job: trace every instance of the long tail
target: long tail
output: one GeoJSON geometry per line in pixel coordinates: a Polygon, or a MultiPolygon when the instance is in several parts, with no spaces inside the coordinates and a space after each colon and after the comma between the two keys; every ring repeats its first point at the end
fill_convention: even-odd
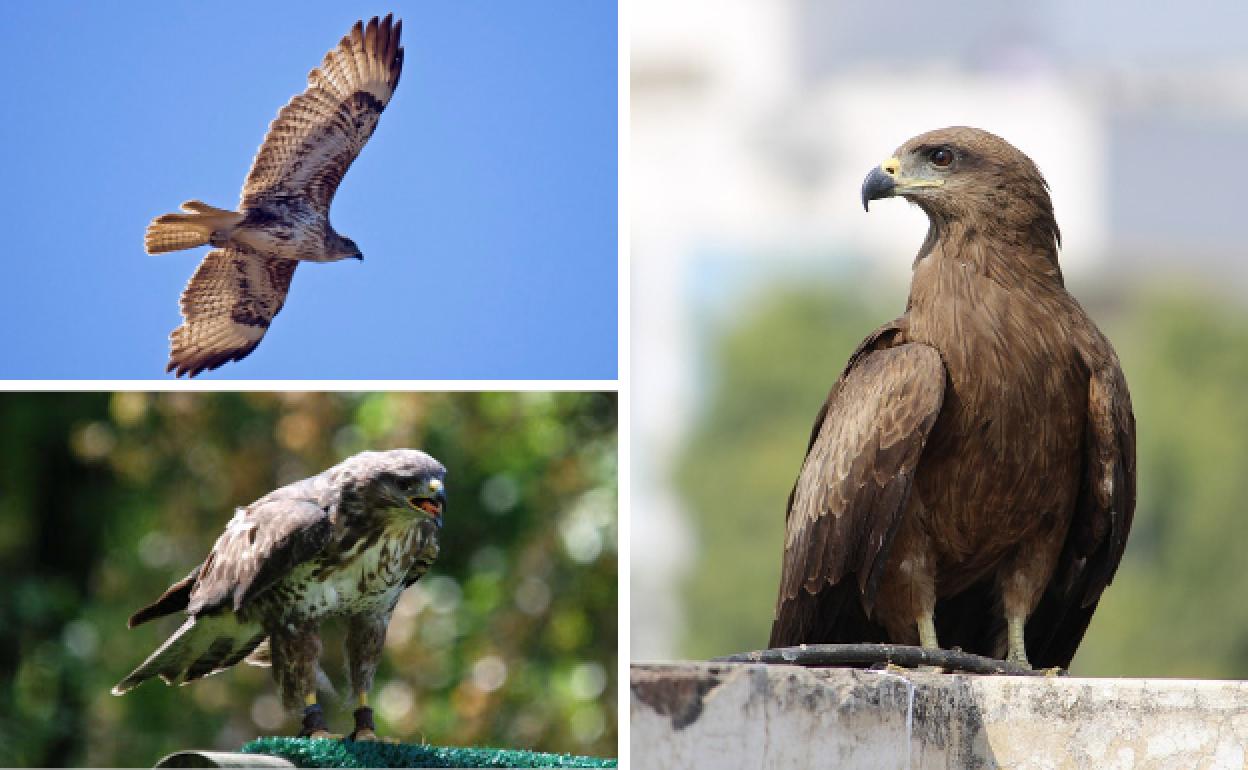
{"type": "Polygon", "coordinates": [[[158,676],[168,684],[182,684],[229,668],[245,658],[265,639],[266,634],[259,624],[241,622],[231,613],[225,612],[217,615],[190,618],[136,669],[112,689],[113,695],[122,695],[149,678],[158,676]]]}
{"type": "Polygon", "coordinates": [[[199,201],[187,201],[181,205],[182,213],[171,213],[156,217],[148,226],[145,237],[145,247],[148,254],[155,254],[192,248],[207,244],[211,241],[214,234],[220,231],[227,231],[237,225],[244,218],[237,212],[216,208],[199,201]]]}

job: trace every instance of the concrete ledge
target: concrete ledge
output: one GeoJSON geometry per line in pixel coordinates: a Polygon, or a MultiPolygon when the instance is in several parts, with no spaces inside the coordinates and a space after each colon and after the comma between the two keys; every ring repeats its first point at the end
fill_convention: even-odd
{"type": "Polygon", "coordinates": [[[634,766],[649,768],[781,768],[910,769],[1155,768],[1243,769],[1248,765],[1248,683],[1235,681],[1015,677],[813,668],[755,664],[657,663],[631,666],[631,756],[634,766]]]}

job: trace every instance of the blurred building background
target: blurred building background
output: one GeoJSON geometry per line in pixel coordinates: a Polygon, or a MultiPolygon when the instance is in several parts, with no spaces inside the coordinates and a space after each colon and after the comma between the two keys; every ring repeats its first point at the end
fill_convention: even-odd
{"type": "Polygon", "coordinates": [[[1033,158],[1049,180],[1062,233],[1066,282],[1118,348],[1133,392],[1139,427],[1139,506],[1126,560],[1099,611],[1073,668],[1086,674],[1248,677],[1248,579],[1239,568],[1238,547],[1248,536],[1248,412],[1243,397],[1248,369],[1248,261],[1241,237],[1240,149],[1248,135],[1248,48],[1241,42],[1248,6],[1226,0],[1143,7],[1123,0],[1092,4],[1063,0],[1008,5],[981,0],[939,7],[917,0],[883,3],[812,0],[637,0],[632,7],[631,109],[632,375],[632,656],[639,659],[714,655],[765,646],[779,572],[785,499],[799,469],[813,416],[853,348],[871,329],[903,312],[910,265],[928,224],[919,210],[897,199],[861,212],[858,189],[865,174],[911,136],[936,127],[968,123],[1002,135],[1033,158]]]}
{"type": "MultiPolygon", "coordinates": [[[[393,616],[372,697],[381,734],[413,743],[521,748],[615,756],[617,727],[616,397],[606,393],[14,393],[0,394],[0,715],[0,764],[7,766],[151,766],[165,753],[190,748],[236,749],[257,735],[294,734],[299,719],[283,712],[269,670],[242,665],[179,689],[153,680],[120,698],[108,691],[182,622],[168,617],[129,631],[125,619],[204,559],[235,508],[291,481],[310,476],[363,449],[423,448],[446,464],[449,501],[438,559],[429,573],[404,593],[393,616]]],[[[325,624],[323,666],[340,693],[338,698],[322,696],[331,729],[346,730],[353,706],[346,692],[341,623],[325,624]]]]}

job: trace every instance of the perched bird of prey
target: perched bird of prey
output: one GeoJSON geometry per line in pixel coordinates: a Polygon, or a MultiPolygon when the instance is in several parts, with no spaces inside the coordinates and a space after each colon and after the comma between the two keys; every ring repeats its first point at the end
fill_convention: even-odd
{"type": "Polygon", "coordinates": [[[371,740],[376,738],[367,698],[381,654],[389,619],[402,591],[424,575],[438,554],[438,537],[445,501],[444,468],[435,458],[415,449],[360,453],[315,476],[287,485],[238,510],[204,562],[129,619],[129,627],[182,610],[189,617],[162,646],[111,691],[118,696],[156,675],[169,684],[183,684],[223,670],[243,661],[271,667],[283,702],[289,710],[304,706],[302,736],[323,737],[328,734],[323,712],[315,696],[320,649],[319,624],[328,617],[342,617],[347,625],[346,648],[350,686],[358,701],[352,738],[371,740]]]}
{"type": "Polygon", "coordinates": [[[223,210],[195,200],[181,204],[182,212],[157,216],[146,230],[145,245],[149,255],[209,245],[213,245],[180,297],[183,323],[171,335],[171,352],[166,371],[191,376],[246,357],[257,346],[284,302],[299,261],[324,262],[363,257],[354,241],[335,232],[328,219],[330,203],[346,171],[371,136],[399,81],[404,52],[399,43],[402,24],[387,17],[357,24],[308,76],[308,88],[283,107],[270,127],[244,183],[238,211],[223,210]]]}
{"type": "Polygon", "coordinates": [[[931,226],[916,258],[906,313],[872,332],[856,349],[816,418],[803,467],[789,499],[782,576],[770,642],[773,647],[810,643],[886,642],[949,647],[1045,668],[1069,665],[1105,587],[1113,577],[1123,554],[1135,506],[1135,425],[1127,384],[1112,346],[1065,288],[1058,260],[1060,237],[1046,183],[1033,161],[1005,141],[980,129],[957,127],[928,132],[906,142],[864,181],[863,202],[900,195],[925,211],[931,226]]]}

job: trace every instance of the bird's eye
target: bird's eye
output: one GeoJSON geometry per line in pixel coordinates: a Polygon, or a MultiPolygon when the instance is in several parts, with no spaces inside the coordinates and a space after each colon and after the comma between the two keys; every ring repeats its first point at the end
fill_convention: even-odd
{"type": "Polygon", "coordinates": [[[929,159],[932,164],[937,167],[948,167],[954,161],[954,153],[948,148],[942,147],[934,150],[929,154],[929,159]]]}

